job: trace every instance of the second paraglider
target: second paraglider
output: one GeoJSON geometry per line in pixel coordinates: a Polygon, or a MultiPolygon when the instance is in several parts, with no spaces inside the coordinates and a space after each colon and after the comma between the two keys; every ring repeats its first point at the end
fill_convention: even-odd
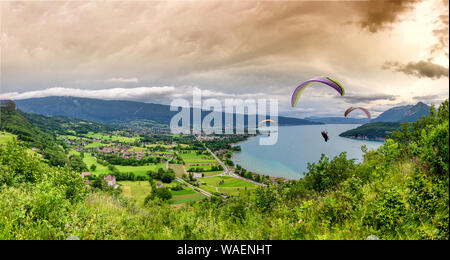
{"type": "Polygon", "coordinates": [[[371,116],[368,110],[364,108],[360,107],[352,107],[348,108],[344,113],[344,115],[346,118],[348,114],[353,111],[357,109],[361,110],[365,113],[369,120],[371,119],[371,116]]]}

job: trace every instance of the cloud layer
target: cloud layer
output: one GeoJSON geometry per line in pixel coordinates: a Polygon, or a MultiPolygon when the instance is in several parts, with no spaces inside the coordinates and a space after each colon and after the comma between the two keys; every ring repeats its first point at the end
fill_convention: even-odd
{"type": "Polygon", "coordinates": [[[438,79],[442,77],[447,77],[448,79],[449,73],[449,69],[437,64],[427,61],[421,61],[417,62],[410,62],[406,64],[401,64],[398,62],[386,62],[383,66],[384,69],[390,69],[420,78],[426,77],[433,79],[438,79]]]}
{"type": "Polygon", "coordinates": [[[333,113],[353,102],[367,102],[369,106],[387,106],[400,102],[412,102],[414,96],[438,95],[445,93],[448,83],[448,33],[448,1],[397,1],[261,1],[51,1],[1,2],[2,11],[1,54],[1,93],[14,94],[16,98],[49,95],[69,95],[113,99],[119,98],[167,104],[169,98],[190,94],[193,88],[200,88],[208,96],[222,98],[238,96],[279,98],[282,111],[301,116],[307,113],[333,113]],[[316,87],[303,93],[301,106],[295,109],[289,108],[289,99],[293,89],[303,81],[319,75],[329,75],[341,82],[349,95],[342,99],[334,98],[326,88],[316,87]]]}

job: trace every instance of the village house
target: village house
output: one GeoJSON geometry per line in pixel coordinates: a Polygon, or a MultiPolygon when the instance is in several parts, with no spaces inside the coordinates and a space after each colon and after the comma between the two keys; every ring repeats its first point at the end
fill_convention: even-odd
{"type": "Polygon", "coordinates": [[[105,176],[104,178],[106,181],[108,186],[113,186],[111,187],[117,188],[119,186],[116,182],[116,177],[111,175],[107,175],[109,176],[105,176]]]}
{"type": "Polygon", "coordinates": [[[203,176],[203,174],[201,173],[193,173],[193,178],[197,179],[198,178],[202,178],[203,176]]]}
{"type": "Polygon", "coordinates": [[[163,188],[164,187],[163,183],[157,183],[156,187],[157,185],[157,188],[163,188]]]}
{"type": "Polygon", "coordinates": [[[81,175],[82,179],[83,178],[87,176],[90,176],[91,174],[91,172],[82,172],[81,175]]]}

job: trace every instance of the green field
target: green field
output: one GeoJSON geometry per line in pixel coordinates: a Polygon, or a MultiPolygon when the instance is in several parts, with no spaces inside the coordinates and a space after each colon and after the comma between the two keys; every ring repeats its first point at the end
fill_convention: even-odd
{"type": "Polygon", "coordinates": [[[0,145],[5,144],[9,141],[13,139],[13,138],[17,136],[9,133],[3,132],[0,134],[0,145]]]}
{"type": "Polygon", "coordinates": [[[227,176],[222,176],[218,177],[205,178],[199,179],[203,184],[199,187],[210,192],[214,192],[225,193],[230,196],[236,196],[242,191],[248,190],[250,192],[258,187],[258,186],[252,183],[248,182],[242,180],[227,176]],[[220,183],[222,179],[225,182],[220,183]]]}
{"type": "Polygon", "coordinates": [[[169,168],[173,169],[175,173],[176,176],[181,178],[184,175],[182,174],[186,174],[186,173],[184,169],[183,165],[179,164],[169,164],[169,168]]]}
{"type": "MultiPolygon", "coordinates": [[[[164,163],[159,163],[157,164],[153,164],[141,166],[127,166],[115,165],[115,166],[119,171],[124,173],[128,172],[132,172],[137,176],[146,176],[148,171],[153,170],[151,171],[156,171],[160,168],[164,168],[164,163]]],[[[85,152],[83,160],[89,169],[89,171],[92,164],[93,164],[97,166],[96,170],[91,173],[95,174],[106,174],[111,172],[108,168],[107,166],[102,165],[98,163],[97,162],[91,154],[85,152]]]]}
{"type": "MultiPolygon", "coordinates": [[[[148,181],[119,181],[120,186],[125,197],[130,198],[135,200],[137,206],[144,206],[145,197],[149,195],[151,191],[151,187],[148,181]]],[[[184,187],[184,189],[179,191],[171,191],[173,198],[168,202],[171,204],[179,204],[192,201],[200,200],[207,197],[203,195],[198,193],[188,187],[184,187]]],[[[168,184],[164,182],[164,187],[171,187],[175,185],[180,184],[176,181],[168,184]]]]}
{"type": "Polygon", "coordinates": [[[171,199],[170,204],[180,204],[192,201],[196,201],[201,200],[207,198],[207,197],[198,193],[194,193],[196,194],[185,195],[183,196],[179,196],[176,198],[172,198],[172,201],[171,199]]]}
{"type": "Polygon", "coordinates": [[[90,132],[87,134],[85,134],[86,137],[100,139],[98,140],[103,140],[111,142],[113,142],[117,141],[123,143],[132,143],[139,140],[139,137],[128,137],[117,135],[107,135],[99,133],[94,133],[90,132]]]}
{"type": "Polygon", "coordinates": [[[222,173],[225,171],[221,170],[223,171],[214,171],[202,172],[204,175],[205,176],[217,175],[222,173]]]}
{"type": "Polygon", "coordinates": [[[214,166],[218,166],[220,164],[216,163],[212,163],[214,164],[208,164],[204,165],[206,164],[192,165],[186,165],[185,167],[187,172],[190,169],[202,168],[206,170],[207,171],[212,171],[212,167],[214,166]]]}
{"type": "Polygon", "coordinates": [[[137,176],[146,176],[148,171],[156,171],[160,168],[164,168],[164,163],[159,163],[157,164],[153,164],[141,166],[124,166],[116,165],[115,167],[121,172],[132,172],[137,176]]]}
{"type": "Polygon", "coordinates": [[[138,206],[143,206],[144,204],[145,197],[150,194],[151,188],[151,187],[148,181],[119,181],[118,184],[122,185],[120,186],[125,197],[135,199],[138,206]]]}
{"type": "Polygon", "coordinates": [[[135,146],[131,147],[129,150],[128,148],[128,152],[147,152],[147,149],[143,147],[136,147],[135,146]]]}
{"type": "Polygon", "coordinates": [[[92,142],[88,144],[84,147],[89,148],[94,148],[98,147],[109,146],[110,144],[103,143],[97,142],[92,142]]]}
{"type": "Polygon", "coordinates": [[[227,176],[220,176],[218,177],[204,178],[200,180],[202,182],[208,184],[212,186],[221,188],[226,187],[257,187],[257,185],[243,180],[227,176]],[[223,180],[224,181],[222,184],[218,184],[223,180]]]}
{"type": "Polygon", "coordinates": [[[185,163],[214,163],[218,162],[211,156],[203,155],[198,155],[197,156],[196,151],[184,151],[179,154],[185,163]]]}

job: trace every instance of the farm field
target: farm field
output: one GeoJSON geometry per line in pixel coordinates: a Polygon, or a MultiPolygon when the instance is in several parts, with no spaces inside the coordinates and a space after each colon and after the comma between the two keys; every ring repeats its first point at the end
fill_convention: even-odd
{"type": "Polygon", "coordinates": [[[187,195],[177,196],[176,198],[172,198],[172,199],[170,202],[170,204],[180,204],[192,201],[196,201],[201,200],[207,198],[207,197],[198,193],[194,193],[196,194],[191,194],[187,195]]]}
{"type": "Polygon", "coordinates": [[[242,180],[227,176],[218,176],[220,177],[203,178],[198,180],[204,183],[199,187],[207,191],[214,192],[225,193],[230,196],[234,196],[238,195],[241,191],[252,190],[256,189],[257,185],[242,180]],[[223,179],[223,183],[221,182],[223,179]]]}
{"type": "MultiPolygon", "coordinates": [[[[137,176],[146,176],[148,171],[156,171],[160,168],[164,168],[164,163],[159,163],[157,164],[153,164],[141,166],[127,166],[115,165],[115,166],[119,171],[124,173],[128,172],[132,172],[137,176]]],[[[107,168],[109,167],[99,164],[91,154],[85,152],[83,160],[88,167],[89,169],[93,163],[95,165],[97,166],[96,170],[91,173],[95,174],[106,174],[110,172],[112,172],[107,168]]]]}
{"type": "MultiPolygon", "coordinates": [[[[148,181],[119,181],[120,186],[122,190],[124,196],[128,198],[135,199],[137,206],[144,206],[145,197],[149,195],[151,191],[151,187],[148,181]]],[[[178,204],[185,203],[189,201],[193,201],[200,200],[207,197],[198,193],[197,193],[188,187],[184,187],[184,189],[180,191],[171,191],[173,198],[168,202],[171,204],[178,204]]],[[[165,183],[164,184],[165,187],[171,187],[179,183],[175,181],[169,184],[165,183]]]]}
{"type": "Polygon", "coordinates": [[[92,142],[88,144],[84,147],[89,148],[93,148],[100,147],[109,146],[110,144],[103,143],[99,142],[92,142]]]}
{"type": "Polygon", "coordinates": [[[5,144],[11,140],[15,137],[17,136],[6,132],[2,132],[2,134],[0,134],[0,145],[1,145],[5,144]]]}
{"type": "Polygon", "coordinates": [[[128,172],[132,172],[137,176],[146,176],[148,171],[156,171],[160,168],[164,168],[164,164],[163,163],[160,163],[156,164],[152,164],[141,166],[127,166],[115,165],[115,166],[119,171],[124,173],[128,172]]]}
{"type": "Polygon", "coordinates": [[[100,139],[98,140],[103,140],[113,142],[130,143],[134,143],[134,142],[139,140],[139,137],[128,137],[116,135],[107,135],[99,133],[94,133],[90,132],[87,134],[85,134],[86,137],[100,139]]]}
{"type": "Polygon", "coordinates": [[[190,170],[188,169],[193,169],[200,168],[205,169],[207,171],[212,171],[212,168],[213,166],[216,167],[220,165],[217,163],[213,163],[211,164],[197,164],[199,165],[194,164],[186,165],[185,167],[187,172],[188,171],[190,170]]]}
{"type": "Polygon", "coordinates": [[[150,195],[151,187],[148,181],[118,181],[120,182],[116,182],[121,185],[120,186],[125,197],[135,199],[137,207],[138,206],[144,206],[144,202],[145,198],[149,193],[150,195]]]}
{"type": "Polygon", "coordinates": [[[202,175],[203,173],[205,177],[209,176],[218,175],[224,172],[223,170],[221,171],[214,171],[202,172],[202,175]]]}
{"type": "Polygon", "coordinates": [[[169,168],[174,170],[176,176],[181,178],[184,175],[182,174],[187,174],[184,169],[183,165],[179,164],[169,164],[169,168]]]}
{"type": "Polygon", "coordinates": [[[252,187],[256,188],[258,186],[254,184],[249,182],[243,181],[243,180],[227,176],[217,176],[219,177],[204,178],[200,180],[202,182],[210,185],[213,186],[221,188],[226,187],[252,187]],[[223,181],[223,183],[220,182],[223,181]]]}
{"type": "Polygon", "coordinates": [[[201,154],[202,155],[198,155],[197,156],[196,151],[192,151],[188,150],[190,151],[183,151],[180,153],[179,154],[185,163],[216,163],[217,161],[213,158],[209,156],[201,154]]]}

